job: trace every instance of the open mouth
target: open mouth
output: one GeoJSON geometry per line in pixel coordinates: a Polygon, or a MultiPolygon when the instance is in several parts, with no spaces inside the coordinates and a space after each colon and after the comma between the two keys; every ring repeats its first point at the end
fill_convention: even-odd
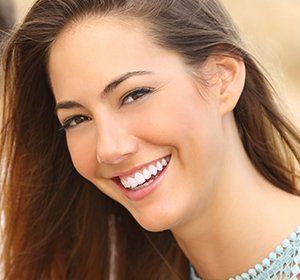
{"type": "Polygon", "coordinates": [[[170,161],[171,157],[171,155],[169,155],[152,163],[135,173],[129,176],[125,177],[115,177],[111,179],[119,186],[129,191],[137,191],[141,189],[146,188],[150,186],[157,180],[167,167],[170,161]]]}

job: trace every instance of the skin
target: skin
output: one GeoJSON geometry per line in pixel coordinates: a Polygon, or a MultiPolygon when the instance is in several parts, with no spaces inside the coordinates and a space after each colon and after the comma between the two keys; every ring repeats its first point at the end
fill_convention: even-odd
{"type": "Polygon", "coordinates": [[[85,115],[84,121],[66,131],[66,138],[73,163],[78,172],[108,196],[125,206],[142,227],[150,231],[159,231],[170,229],[182,249],[201,277],[208,279],[222,279],[244,272],[267,256],[300,222],[300,199],[273,186],[256,171],[247,157],[239,137],[232,112],[243,90],[245,79],[245,67],[242,61],[220,55],[209,58],[196,72],[206,83],[197,82],[189,69],[177,53],[157,47],[146,34],[140,23],[107,17],[85,19],[70,26],[60,33],[50,50],[49,72],[55,98],[57,103],[69,100],[78,102],[83,108],[60,109],[57,113],[61,123],[75,115],[85,115]],[[168,172],[161,185],[148,196],[139,201],[130,201],[109,179],[117,173],[129,170],[136,166],[168,155],[172,155],[168,172]],[[107,84],[124,73],[131,71],[151,71],[155,74],[132,77],[121,84],[109,95],[103,98],[99,95],[107,84]],[[121,104],[122,98],[130,91],[140,87],[154,88],[154,92],[127,104],[121,104]],[[104,162],[96,161],[98,155],[104,162]]]}

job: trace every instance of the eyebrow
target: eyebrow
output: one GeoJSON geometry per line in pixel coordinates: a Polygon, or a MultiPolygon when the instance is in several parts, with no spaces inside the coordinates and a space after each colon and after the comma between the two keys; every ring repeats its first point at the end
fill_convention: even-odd
{"type": "MultiPolygon", "coordinates": [[[[128,72],[124,74],[123,74],[108,84],[105,88],[101,93],[101,98],[107,97],[110,93],[114,91],[121,83],[130,78],[134,76],[139,76],[153,74],[153,72],[151,71],[134,71],[132,72],[128,72]]],[[[74,101],[62,101],[64,102],[59,102],[55,107],[55,112],[57,115],[57,111],[60,109],[82,108],[84,107],[80,104],[74,101]]]]}

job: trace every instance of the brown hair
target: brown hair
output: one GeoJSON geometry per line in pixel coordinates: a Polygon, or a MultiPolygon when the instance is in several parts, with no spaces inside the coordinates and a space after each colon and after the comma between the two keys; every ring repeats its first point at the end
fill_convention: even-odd
{"type": "Polygon", "coordinates": [[[1,134],[1,165],[6,169],[2,181],[2,210],[5,216],[4,239],[2,258],[5,279],[108,279],[113,267],[118,279],[188,279],[189,271],[188,261],[175,241],[170,231],[151,233],[141,228],[125,208],[103,194],[93,185],[77,173],[72,164],[68,151],[64,134],[57,132],[59,123],[54,114],[55,101],[47,77],[47,60],[50,46],[65,26],[89,16],[112,15],[141,20],[145,24],[153,40],[162,47],[178,52],[189,66],[194,67],[201,65],[210,54],[219,53],[244,59],[247,73],[244,90],[234,111],[234,115],[243,145],[250,159],[259,172],[274,185],[290,193],[300,195],[296,187],[298,176],[296,166],[300,161],[299,146],[300,140],[298,131],[280,112],[276,103],[275,92],[255,60],[245,49],[230,17],[217,0],[38,0],[31,9],[21,25],[12,34],[3,52],[4,87],[2,97],[3,112],[1,134]]]}

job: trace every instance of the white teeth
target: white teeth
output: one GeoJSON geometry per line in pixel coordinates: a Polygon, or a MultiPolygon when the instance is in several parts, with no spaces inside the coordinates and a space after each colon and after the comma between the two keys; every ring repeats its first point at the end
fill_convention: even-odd
{"type": "Polygon", "coordinates": [[[130,185],[130,187],[136,187],[138,184],[136,180],[130,177],[127,179],[128,185],[130,185]]]}
{"type": "Polygon", "coordinates": [[[121,177],[121,182],[125,187],[126,188],[130,188],[130,186],[127,181],[128,180],[126,180],[122,178],[121,177]]]}
{"type": "Polygon", "coordinates": [[[157,170],[155,166],[154,165],[150,165],[149,168],[149,172],[150,170],[151,174],[155,176],[157,174],[157,170]]]}
{"type": "Polygon", "coordinates": [[[147,181],[151,176],[151,173],[146,169],[143,170],[143,175],[147,181]]]}
{"type": "Polygon", "coordinates": [[[138,173],[135,174],[135,179],[138,183],[139,184],[143,184],[146,180],[142,174],[138,172],[138,173]]]}
{"type": "Polygon", "coordinates": [[[166,166],[167,165],[167,161],[164,159],[163,158],[161,162],[162,166],[166,166]]]}
{"type": "Polygon", "coordinates": [[[156,167],[158,171],[161,171],[163,168],[162,164],[159,162],[157,162],[156,167]]]}
{"type": "Polygon", "coordinates": [[[162,171],[164,167],[168,165],[168,163],[170,160],[170,156],[167,156],[161,160],[156,162],[156,164],[151,164],[151,165],[136,173],[128,177],[124,177],[122,178],[120,177],[121,182],[125,188],[131,188],[131,189],[135,188],[139,185],[145,184],[146,180],[150,179],[153,174],[153,176],[157,175],[158,171],[162,171]]]}

